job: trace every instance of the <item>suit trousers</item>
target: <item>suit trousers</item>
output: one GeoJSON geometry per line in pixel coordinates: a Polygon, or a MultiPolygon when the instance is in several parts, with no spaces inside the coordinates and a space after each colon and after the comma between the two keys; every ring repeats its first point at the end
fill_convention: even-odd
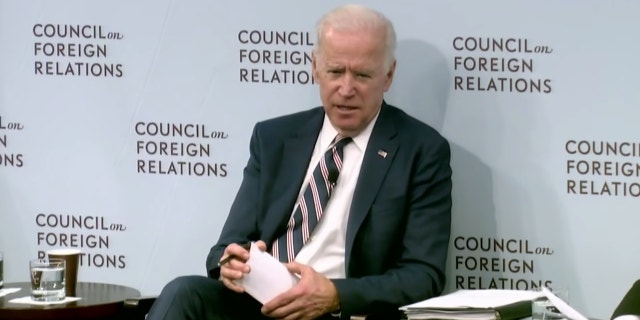
{"type": "MultiPolygon", "coordinates": [[[[146,320],[206,320],[269,319],[260,312],[262,304],[247,294],[239,294],[226,288],[221,281],[203,276],[182,276],[173,280],[166,285],[152,306],[146,320]]],[[[336,319],[327,314],[320,319],[336,319]]]]}

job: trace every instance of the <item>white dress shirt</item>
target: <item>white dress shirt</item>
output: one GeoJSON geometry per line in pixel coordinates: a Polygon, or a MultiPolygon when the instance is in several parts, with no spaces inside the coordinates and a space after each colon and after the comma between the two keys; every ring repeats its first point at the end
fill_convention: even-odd
{"type": "MultiPolygon", "coordinates": [[[[354,139],[343,148],[343,166],[331,195],[323,211],[323,215],[314,229],[308,242],[304,245],[296,256],[295,261],[310,266],[320,273],[329,278],[346,278],[345,263],[345,238],[350,207],[359,175],[365,151],[374,125],[378,116],[377,114],[364,130],[356,136],[350,138],[354,139]]],[[[325,115],[323,126],[318,137],[307,172],[305,180],[300,191],[301,195],[306,186],[309,178],[319,161],[334,139],[338,132],[331,124],[327,116],[325,115]]]]}

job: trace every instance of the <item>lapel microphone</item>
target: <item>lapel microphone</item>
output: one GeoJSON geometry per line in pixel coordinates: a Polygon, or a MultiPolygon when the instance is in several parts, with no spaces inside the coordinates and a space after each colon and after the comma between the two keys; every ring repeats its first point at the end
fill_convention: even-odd
{"type": "Polygon", "coordinates": [[[329,170],[328,175],[328,180],[332,187],[335,187],[336,182],[339,175],[339,174],[338,170],[329,170]]]}

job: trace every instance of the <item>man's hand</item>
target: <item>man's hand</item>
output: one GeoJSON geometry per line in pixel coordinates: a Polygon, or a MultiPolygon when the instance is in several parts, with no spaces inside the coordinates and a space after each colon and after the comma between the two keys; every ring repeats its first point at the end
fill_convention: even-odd
{"type": "Polygon", "coordinates": [[[269,317],[288,320],[311,319],[317,318],[324,314],[339,310],[340,305],[337,291],[333,283],[327,278],[317,272],[312,267],[293,262],[286,264],[288,270],[293,273],[301,275],[299,283],[289,290],[279,295],[264,305],[261,310],[263,314],[269,317]]]}
{"type": "MultiPolygon", "coordinates": [[[[244,292],[244,288],[233,281],[242,279],[243,275],[250,272],[250,267],[245,263],[249,258],[249,251],[242,247],[241,245],[233,243],[226,247],[221,261],[222,261],[230,257],[229,261],[221,265],[220,270],[220,279],[226,287],[233,291],[240,293],[244,292]]],[[[262,252],[266,250],[266,244],[262,241],[254,242],[262,252]]]]}

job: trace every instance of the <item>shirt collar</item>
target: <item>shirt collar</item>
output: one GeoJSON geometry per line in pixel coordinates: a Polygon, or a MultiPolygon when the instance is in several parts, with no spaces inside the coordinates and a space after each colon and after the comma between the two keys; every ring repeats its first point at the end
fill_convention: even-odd
{"type": "MultiPolygon", "coordinates": [[[[330,145],[338,133],[331,123],[326,113],[325,114],[323,124],[320,134],[319,140],[319,144],[320,150],[327,150],[330,145]]],[[[357,136],[351,137],[353,139],[353,143],[362,153],[365,150],[372,132],[374,126],[378,118],[381,108],[380,108],[374,117],[369,123],[357,136]]]]}

